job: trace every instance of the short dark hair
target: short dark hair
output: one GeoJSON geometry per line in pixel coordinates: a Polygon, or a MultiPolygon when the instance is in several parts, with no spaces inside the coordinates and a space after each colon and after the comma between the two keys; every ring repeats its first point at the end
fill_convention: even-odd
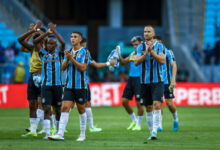
{"type": "Polygon", "coordinates": [[[87,39],[83,37],[81,42],[79,43],[82,44],[87,42],[87,39]]]}
{"type": "Polygon", "coordinates": [[[162,40],[161,36],[155,35],[157,36],[152,37],[157,40],[161,40],[162,42],[162,40]]]}
{"type": "Polygon", "coordinates": [[[33,40],[39,37],[40,36],[39,32],[37,35],[36,33],[33,37],[33,40]]]}
{"type": "Polygon", "coordinates": [[[82,33],[78,31],[74,31],[71,33],[75,33],[79,35],[83,38],[82,33]]]}
{"type": "Polygon", "coordinates": [[[49,33],[48,38],[50,38],[56,41],[57,43],[57,38],[54,34],[50,34],[49,33]]]}
{"type": "Polygon", "coordinates": [[[141,36],[134,36],[131,40],[131,42],[133,42],[137,41],[142,42],[143,41],[141,36]]]}

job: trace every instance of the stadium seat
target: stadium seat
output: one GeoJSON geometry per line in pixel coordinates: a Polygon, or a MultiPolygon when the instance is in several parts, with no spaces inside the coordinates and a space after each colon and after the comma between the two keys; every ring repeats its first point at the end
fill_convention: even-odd
{"type": "Polygon", "coordinates": [[[3,29],[7,28],[6,27],[6,25],[4,23],[0,22],[0,30],[3,29]]]}

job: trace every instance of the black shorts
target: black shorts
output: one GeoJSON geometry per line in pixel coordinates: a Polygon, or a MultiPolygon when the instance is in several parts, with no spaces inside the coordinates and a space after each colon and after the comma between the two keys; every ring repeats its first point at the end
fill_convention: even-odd
{"type": "Polygon", "coordinates": [[[148,105],[152,105],[153,103],[153,101],[158,101],[163,102],[163,100],[164,86],[163,82],[159,82],[161,83],[144,84],[141,84],[141,99],[140,101],[141,105],[147,106],[148,105]]]}
{"type": "Polygon", "coordinates": [[[41,96],[41,87],[39,87],[35,86],[33,79],[33,75],[31,74],[29,78],[28,83],[27,92],[28,100],[37,100],[37,98],[41,96]]]}
{"type": "Polygon", "coordinates": [[[42,86],[41,91],[42,89],[42,104],[45,105],[60,106],[61,106],[62,92],[63,92],[62,87],[63,86],[42,86]]]}
{"type": "Polygon", "coordinates": [[[173,99],[174,97],[173,91],[171,92],[170,93],[169,86],[170,85],[166,84],[164,86],[164,95],[165,99],[173,99]]]}
{"type": "Polygon", "coordinates": [[[126,98],[130,100],[132,100],[133,96],[134,95],[135,95],[135,99],[138,101],[140,101],[141,92],[141,88],[140,79],[139,77],[130,77],[127,82],[126,86],[123,92],[122,98],[126,98]]]}
{"type": "Polygon", "coordinates": [[[65,88],[64,91],[64,95],[62,101],[71,101],[81,104],[85,104],[87,101],[87,89],[75,89],[65,88]]]}
{"type": "Polygon", "coordinates": [[[91,92],[89,87],[88,85],[87,94],[87,101],[89,101],[90,103],[91,99],[91,92]]]}

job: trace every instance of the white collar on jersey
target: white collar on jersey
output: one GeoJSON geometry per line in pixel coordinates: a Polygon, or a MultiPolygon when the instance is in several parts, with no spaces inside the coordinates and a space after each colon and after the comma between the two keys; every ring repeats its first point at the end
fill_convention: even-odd
{"type": "MultiPolygon", "coordinates": [[[[155,40],[154,45],[153,43],[153,48],[155,46],[158,41],[155,40]]],[[[146,50],[149,46],[146,44],[146,40],[144,43],[146,47],[146,50]]]]}
{"type": "Polygon", "coordinates": [[[73,57],[74,56],[76,52],[80,51],[83,47],[79,48],[81,49],[76,50],[75,51],[73,47],[71,51],[73,53],[73,57]]]}

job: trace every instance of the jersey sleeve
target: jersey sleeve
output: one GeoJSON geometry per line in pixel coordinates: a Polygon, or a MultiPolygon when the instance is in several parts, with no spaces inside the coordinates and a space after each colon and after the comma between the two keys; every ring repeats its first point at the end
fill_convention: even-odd
{"type": "Polygon", "coordinates": [[[86,64],[91,64],[91,63],[93,60],[90,53],[89,54],[88,59],[88,63],[86,64]]]}
{"type": "Polygon", "coordinates": [[[160,44],[159,42],[158,47],[158,54],[164,54],[164,48],[163,44],[160,44]]]}
{"type": "Polygon", "coordinates": [[[140,44],[137,49],[137,55],[142,55],[143,44],[140,44]]]}
{"type": "Polygon", "coordinates": [[[59,58],[62,62],[64,59],[64,51],[59,51],[58,56],[59,54],[59,58]]]}
{"type": "Polygon", "coordinates": [[[87,57],[86,54],[87,56],[86,51],[84,48],[83,50],[79,50],[81,51],[77,54],[76,60],[81,63],[87,63],[88,59],[88,55],[87,57]]]}
{"type": "Polygon", "coordinates": [[[176,61],[175,56],[172,50],[169,50],[171,57],[170,59],[173,61],[176,61]]]}

